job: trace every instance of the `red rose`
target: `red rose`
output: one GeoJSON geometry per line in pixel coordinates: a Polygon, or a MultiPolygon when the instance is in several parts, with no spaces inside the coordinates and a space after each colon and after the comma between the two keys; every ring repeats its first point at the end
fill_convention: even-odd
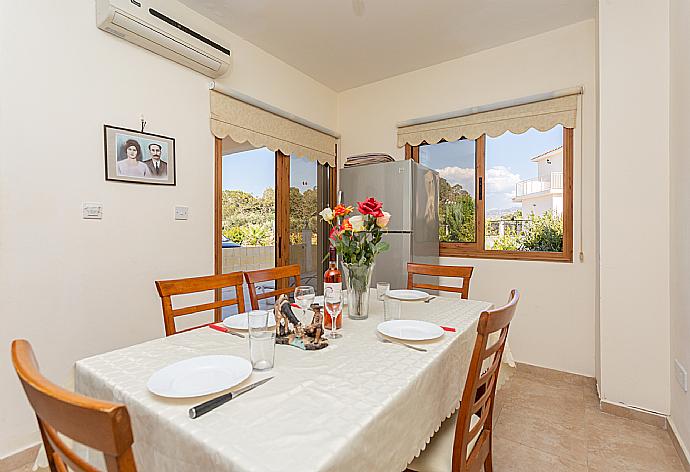
{"type": "Polygon", "coordinates": [[[329,239],[339,239],[341,235],[342,231],[339,226],[335,225],[337,226],[333,226],[329,234],[329,239]]]}
{"type": "Polygon", "coordinates": [[[378,201],[372,197],[368,197],[365,201],[357,203],[360,214],[365,215],[370,215],[376,218],[383,216],[382,207],[382,203],[378,201]]]}

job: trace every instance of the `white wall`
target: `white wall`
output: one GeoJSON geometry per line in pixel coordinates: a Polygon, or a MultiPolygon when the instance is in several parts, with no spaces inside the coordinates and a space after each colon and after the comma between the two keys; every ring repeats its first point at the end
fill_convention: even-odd
{"type": "MultiPolygon", "coordinates": [[[[687,286],[690,281],[690,248],[687,243],[690,239],[690,201],[688,197],[688,184],[690,180],[690,155],[687,138],[690,127],[690,0],[672,0],[670,16],[670,117],[670,194],[671,232],[670,237],[672,258],[670,263],[671,275],[671,316],[670,320],[671,334],[671,366],[676,358],[684,365],[686,370],[690,370],[690,291],[687,286]]],[[[670,391],[670,408],[671,420],[685,445],[690,445],[690,394],[685,393],[672,375],[670,391]]]]}
{"type": "MultiPolygon", "coordinates": [[[[8,347],[12,338],[30,338],[46,375],[60,382],[65,381],[76,359],[161,336],[163,332],[161,309],[154,284],[155,279],[206,274],[213,272],[213,138],[209,131],[208,78],[96,29],[94,0],[27,0],[20,2],[0,2],[0,216],[0,302],[2,317],[0,340],[0,459],[37,441],[35,423],[11,366],[8,347]],[[104,181],[103,123],[136,128],[142,112],[148,122],[147,131],[176,137],[177,187],[163,187],[104,181]],[[103,221],[82,221],[80,207],[85,200],[104,203],[103,221]],[[190,221],[173,222],[174,204],[190,206],[190,221]]],[[[235,36],[209,23],[209,27],[224,37],[234,53],[234,70],[221,83],[329,128],[336,128],[336,94],[294,69],[235,36]]]]}
{"type": "Polygon", "coordinates": [[[600,160],[600,315],[601,391],[602,399],[667,414],[669,409],[669,147],[669,0],[607,0],[599,2],[600,160]],[[638,217],[645,223],[636,229],[633,223],[638,217]]]}
{"type": "Polygon", "coordinates": [[[542,215],[548,211],[551,211],[558,214],[562,214],[563,208],[563,199],[562,194],[553,194],[549,193],[544,195],[523,200],[521,207],[523,217],[527,218],[532,213],[537,216],[542,215]]]}
{"type": "Polygon", "coordinates": [[[470,264],[476,267],[472,282],[471,297],[501,303],[506,300],[511,287],[518,286],[523,295],[517,317],[511,329],[510,343],[516,360],[590,376],[594,376],[594,329],[596,260],[595,227],[595,21],[587,21],[503,46],[343,92],[339,96],[339,130],[342,135],[342,156],[379,150],[403,159],[405,151],[396,147],[396,122],[582,85],[586,89],[583,98],[582,121],[576,133],[575,146],[576,161],[582,151],[583,165],[581,175],[577,164],[575,175],[575,237],[576,260],[573,264],[445,258],[443,264],[470,264]],[[583,228],[584,263],[577,261],[580,224],[583,228]],[[583,186],[583,221],[579,220],[580,182],[583,186]]]}

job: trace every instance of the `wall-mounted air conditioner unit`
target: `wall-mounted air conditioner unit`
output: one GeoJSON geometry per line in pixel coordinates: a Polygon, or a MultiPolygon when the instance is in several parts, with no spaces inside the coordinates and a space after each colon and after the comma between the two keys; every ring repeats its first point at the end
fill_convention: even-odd
{"type": "Polygon", "coordinates": [[[216,78],[224,74],[230,67],[231,51],[197,29],[194,25],[203,24],[204,17],[188,9],[175,0],[96,0],[97,25],[101,29],[211,77],[216,78]]]}

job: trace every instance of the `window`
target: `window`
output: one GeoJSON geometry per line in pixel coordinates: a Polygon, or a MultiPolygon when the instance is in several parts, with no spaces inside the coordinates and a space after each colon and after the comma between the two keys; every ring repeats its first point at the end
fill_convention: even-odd
{"type": "Polygon", "coordinates": [[[483,135],[475,140],[462,139],[457,141],[406,147],[406,156],[437,171],[440,177],[439,225],[440,255],[447,256],[572,262],[572,163],[573,129],[557,125],[544,133],[533,128],[520,135],[508,131],[494,138],[483,135]]]}

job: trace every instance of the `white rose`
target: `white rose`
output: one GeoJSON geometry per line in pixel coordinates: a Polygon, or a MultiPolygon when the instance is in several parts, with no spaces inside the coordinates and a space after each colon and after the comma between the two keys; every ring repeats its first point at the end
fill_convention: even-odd
{"type": "Polygon", "coordinates": [[[354,232],[359,232],[364,230],[365,229],[364,224],[364,217],[360,215],[357,215],[350,218],[349,219],[350,224],[352,225],[353,231],[354,232]]]}
{"type": "Polygon", "coordinates": [[[319,214],[324,220],[330,223],[334,218],[334,214],[332,209],[328,207],[325,207],[319,214]]]}
{"type": "Polygon", "coordinates": [[[376,223],[378,227],[383,228],[387,226],[391,217],[391,214],[387,212],[383,211],[383,216],[376,218],[376,223]]]}

